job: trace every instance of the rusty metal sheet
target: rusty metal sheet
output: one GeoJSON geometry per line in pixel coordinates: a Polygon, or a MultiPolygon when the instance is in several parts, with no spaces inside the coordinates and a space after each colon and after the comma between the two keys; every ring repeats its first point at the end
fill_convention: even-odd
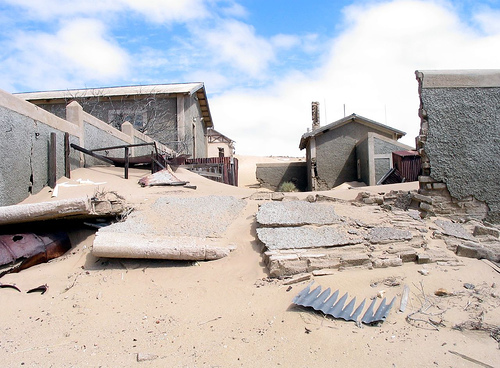
{"type": "Polygon", "coordinates": [[[17,272],[37,264],[46,262],[51,259],[56,258],[62,255],[72,247],[68,235],[64,232],[57,232],[59,233],[47,234],[24,233],[5,235],[0,235],[0,266],[4,266],[8,267],[4,271],[0,272],[0,277],[7,273],[13,272],[17,272]],[[17,262],[21,263],[13,265],[17,262]]]}
{"type": "MultiPolygon", "coordinates": [[[[321,285],[311,291],[312,284],[310,284],[295,297],[292,302],[297,305],[313,308],[315,310],[320,311],[335,318],[340,318],[349,321],[359,322],[359,318],[363,311],[366,300],[365,298],[355,310],[356,297],[352,298],[346,306],[344,306],[348,298],[348,293],[346,293],[337,301],[339,290],[336,290],[332,295],[330,287],[321,293],[321,285]]],[[[374,299],[360,321],[366,324],[373,324],[377,322],[382,322],[387,316],[394,303],[395,297],[390,304],[385,304],[385,297],[375,312],[373,312],[376,300],[374,299]]]]}

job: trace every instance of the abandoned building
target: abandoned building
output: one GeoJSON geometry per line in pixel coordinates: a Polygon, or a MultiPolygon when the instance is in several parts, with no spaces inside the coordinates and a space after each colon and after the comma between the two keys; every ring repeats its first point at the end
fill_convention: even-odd
{"type": "Polygon", "coordinates": [[[235,153],[235,141],[234,141],[216,130],[210,127],[207,131],[208,155],[208,157],[233,157],[235,153]]]}
{"type": "Polygon", "coordinates": [[[213,123],[204,83],[184,83],[182,84],[168,84],[69,90],[21,93],[15,95],[40,107],[63,119],[66,117],[66,106],[73,101],[78,102],[86,112],[118,129],[127,121],[131,123],[134,128],[178,152],[196,158],[209,157],[207,138],[207,129],[213,127],[213,123]]]}
{"type": "Polygon", "coordinates": [[[417,147],[422,159],[422,167],[423,175],[419,176],[420,194],[420,210],[430,215],[441,215],[458,219],[471,218],[500,223],[500,70],[453,70],[451,71],[416,71],[416,77],[419,85],[421,129],[417,141],[417,147]]]}
{"type": "Polygon", "coordinates": [[[358,115],[352,114],[320,128],[317,111],[319,103],[313,102],[313,119],[312,130],[304,134],[300,139],[299,149],[306,149],[307,173],[308,190],[314,191],[323,190],[328,190],[345,182],[361,181],[368,185],[374,185],[393,167],[392,152],[413,149],[397,140],[407,133],[358,115]]]}

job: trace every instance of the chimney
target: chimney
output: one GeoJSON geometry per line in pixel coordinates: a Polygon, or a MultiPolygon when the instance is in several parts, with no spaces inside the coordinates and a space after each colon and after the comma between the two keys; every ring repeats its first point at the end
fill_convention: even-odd
{"type": "Polygon", "coordinates": [[[312,102],[312,131],[314,131],[320,127],[320,118],[319,113],[320,115],[319,108],[319,102],[312,102]]]}

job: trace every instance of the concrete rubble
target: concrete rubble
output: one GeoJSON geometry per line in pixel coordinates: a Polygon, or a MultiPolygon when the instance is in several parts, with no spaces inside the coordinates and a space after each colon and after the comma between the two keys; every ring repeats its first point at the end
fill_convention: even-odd
{"type": "Polygon", "coordinates": [[[213,260],[227,256],[236,247],[232,246],[221,246],[221,239],[227,229],[246,205],[245,201],[234,197],[220,196],[208,196],[195,198],[163,197],[159,198],[147,208],[132,212],[126,220],[100,229],[97,233],[93,245],[93,254],[98,257],[138,258],[176,260],[213,260]]]}
{"type": "Polygon", "coordinates": [[[413,209],[426,198],[422,198],[414,191],[392,191],[388,193],[376,193],[361,192],[354,201],[329,200],[324,196],[309,196],[303,201],[296,200],[290,201],[285,200],[275,201],[270,197],[260,205],[256,216],[257,224],[257,236],[264,246],[264,259],[272,277],[281,277],[304,273],[320,273],[352,267],[380,268],[401,266],[406,262],[415,262],[421,264],[436,262],[442,265],[461,265],[459,256],[478,258],[485,258],[494,262],[500,261],[500,231],[493,225],[489,226],[475,221],[470,221],[463,224],[440,218],[434,220],[422,219],[419,210],[413,209]],[[378,211],[376,224],[366,222],[361,215],[369,210],[378,211]],[[444,241],[446,248],[429,246],[432,241],[444,241]],[[340,216],[335,209],[341,209],[350,216],[340,216]],[[360,211],[348,210],[347,206],[355,206],[360,211]]]}

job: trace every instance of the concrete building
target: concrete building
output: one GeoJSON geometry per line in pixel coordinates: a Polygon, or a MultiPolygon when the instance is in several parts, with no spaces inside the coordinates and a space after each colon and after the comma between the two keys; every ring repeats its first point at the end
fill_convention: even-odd
{"type": "Polygon", "coordinates": [[[315,119],[313,102],[313,119],[312,130],[304,134],[300,139],[299,149],[306,149],[308,191],[328,190],[345,182],[356,181],[363,181],[367,184],[371,185],[376,183],[384,173],[392,167],[391,151],[409,149],[411,148],[396,141],[407,133],[355,114],[350,115],[323,127],[319,126],[319,119],[315,119]]]}
{"type": "Polygon", "coordinates": [[[420,101],[419,115],[421,119],[420,133],[417,139],[417,147],[422,158],[422,167],[423,175],[419,177],[420,187],[420,208],[423,214],[434,215],[442,215],[458,219],[472,218],[500,223],[500,70],[452,70],[450,71],[416,71],[420,101]]]}
{"type": "Polygon", "coordinates": [[[208,157],[233,157],[235,153],[234,141],[221,133],[210,127],[207,132],[208,150],[208,157]]]}
{"type": "Polygon", "coordinates": [[[118,129],[125,121],[129,121],[136,129],[180,153],[196,158],[208,157],[207,131],[213,124],[204,83],[185,83],[183,84],[169,84],[70,90],[23,93],[15,94],[16,96],[32,103],[48,111],[61,118],[65,118],[66,107],[71,101],[76,101],[83,107],[84,111],[109,124],[118,129]]]}

